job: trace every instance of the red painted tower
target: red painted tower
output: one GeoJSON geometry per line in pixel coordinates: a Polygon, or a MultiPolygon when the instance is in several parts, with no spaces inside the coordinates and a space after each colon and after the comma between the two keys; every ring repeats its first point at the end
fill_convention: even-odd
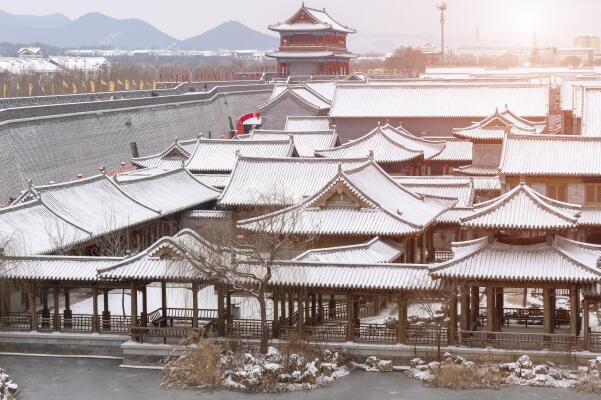
{"type": "Polygon", "coordinates": [[[303,6],[290,18],[284,22],[269,26],[270,30],[281,33],[280,47],[278,51],[266,55],[278,60],[278,69],[280,76],[297,75],[346,75],[350,73],[349,66],[350,59],[356,57],[347,50],[347,35],[357,32],[352,28],[342,25],[332,18],[325,10],[318,10],[303,6]]]}

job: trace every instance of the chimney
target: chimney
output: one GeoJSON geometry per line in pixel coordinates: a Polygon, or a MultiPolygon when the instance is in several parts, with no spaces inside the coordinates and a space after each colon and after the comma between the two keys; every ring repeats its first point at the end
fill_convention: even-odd
{"type": "Polygon", "coordinates": [[[130,148],[132,153],[132,157],[134,158],[138,158],[139,157],[139,153],[137,145],[137,142],[133,141],[135,142],[130,142],[130,148]]]}
{"type": "Polygon", "coordinates": [[[83,179],[84,176],[82,174],[78,174],[77,176],[77,180],[79,180],[83,179]]]}

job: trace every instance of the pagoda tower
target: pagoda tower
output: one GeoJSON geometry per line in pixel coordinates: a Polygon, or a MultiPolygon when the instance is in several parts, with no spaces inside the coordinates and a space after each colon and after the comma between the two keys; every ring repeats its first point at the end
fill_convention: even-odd
{"type": "Polygon", "coordinates": [[[269,26],[269,29],[280,33],[280,46],[278,51],[266,54],[269,57],[277,59],[279,75],[283,77],[290,75],[346,75],[350,73],[349,61],[356,56],[347,50],[347,34],[356,33],[355,29],[342,25],[330,16],[325,9],[321,10],[306,7],[303,2],[302,7],[290,18],[284,22],[269,26]]]}

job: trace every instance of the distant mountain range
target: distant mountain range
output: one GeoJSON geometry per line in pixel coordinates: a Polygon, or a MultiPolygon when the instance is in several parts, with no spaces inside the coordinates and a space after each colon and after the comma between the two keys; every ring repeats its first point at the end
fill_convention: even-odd
{"type": "Polygon", "coordinates": [[[166,34],[150,24],[140,19],[116,19],[100,13],[88,13],[72,21],[61,13],[43,16],[15,15],[0,10],[0,37],[3,42],[25,44],[40,43],[61,48],[108,48],[135,49],[176,48],[191,50],[216,50],[220,49],[237,50],[251,49],[266,50],[277,47],[279,41],[276,37],[253,30],[238,22],[232,21],[226,22],[200,35],[181,41],[166,34]]]}

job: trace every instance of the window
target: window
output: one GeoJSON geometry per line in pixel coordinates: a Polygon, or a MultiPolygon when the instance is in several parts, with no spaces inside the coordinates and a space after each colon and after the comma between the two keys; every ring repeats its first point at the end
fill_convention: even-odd
{"type": "Polygon", "coordinates": [[[547,196],[551,198],[559,201],[566,202],[567,200],[567,184],[548,184],[546,185],[547,191],[547,196]]]}
{"type": "Polygon", "coordinates": [[[601,205],[601,184],[598,183],[594,184],[585,184],[585,204],[590,205],[601,205]]]}

